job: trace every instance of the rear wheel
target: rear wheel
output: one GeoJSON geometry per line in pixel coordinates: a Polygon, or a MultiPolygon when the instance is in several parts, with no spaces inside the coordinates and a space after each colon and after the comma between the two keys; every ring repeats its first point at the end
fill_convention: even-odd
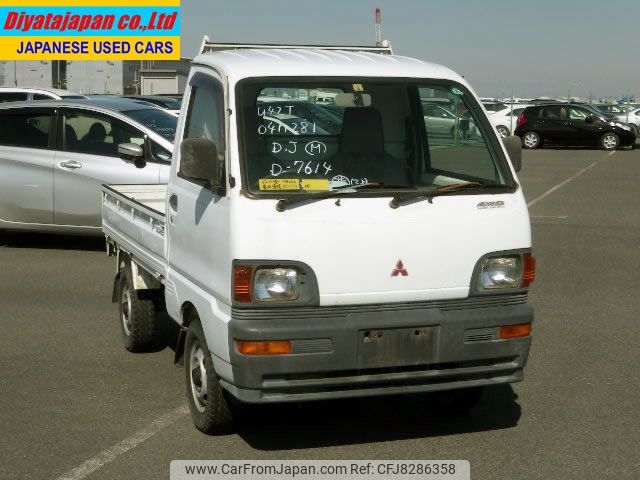
{"type": "Polygon", "coordinates": [[[185,343],[185,367],[187,396],[193,422],[197,429],[207,434],[214,435],[228,433],[232,430],[233,422],[232,407],[234,406],[229,395],[221,386],[213,365],[211,354],[207,346],[203,330],[199,319],[195,318],[190,324],[185,343]]]}
{"type": "Polygon", "coordinates": [[[600,143],[602,148],[606,150],[615,150],[619,145],[619,137],[615,133],[609,132],[602,135],[600,143]]]}
{"type": "Polygon", "coordinates": [[[537,133],[532,131],[527,131],[522,137],[522,143],[524,148],[531,149],[535,149],[539,147],[541,143],[541,138],[537,133]]]}
{"type": "Polygon", "coordinates": [[[506,126],[500,125],[496,127],[496,129],[497,131],[502,138],[504,138],[510,135],[510,131],[509,130],[506,126]]]}
{"type": "Polygon", "coordinates": [[[146,351],[152,345],[156,328],[155,314],[156,312],[154,301],[150,299],[140,299],[138,293],[133,287],[132,273],[130,267],[126,267],[123,271],[121,275],[119,287],[119,310],[120,324],[123,341],[126,349],[132,352],[139,352],[146,351]]]}

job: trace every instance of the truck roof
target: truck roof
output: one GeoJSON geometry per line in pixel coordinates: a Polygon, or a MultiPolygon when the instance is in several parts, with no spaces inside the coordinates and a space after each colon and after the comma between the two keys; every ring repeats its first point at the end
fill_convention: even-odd
{"type": "Polygon", "coordinates": [[[252,77],[289,76],[334,77],[394,77],[446,79],[464,82],[461,76],[443,66],[408,57],[356,51],[297,48],[282,49],[274,48],[272,49],[257,49],[227,50],[201,53],[194,59],[194,63],[214,67],[230,77],[234,81],[252,77]]]}

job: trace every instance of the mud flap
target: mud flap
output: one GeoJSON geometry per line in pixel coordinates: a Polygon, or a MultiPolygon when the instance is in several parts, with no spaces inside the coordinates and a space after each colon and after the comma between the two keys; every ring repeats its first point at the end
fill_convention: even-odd
{"type": "Polygon", "coordinates": [[[184,352],[187,329],[183,327],[180,327],[175,349],[174,364],[182,366],[184,365],[184,352]]]}
{"type": "Polygon", "coordinates": [[[120,272],[115,276],[114,280],[112,294],[112,303],[117,303],[118,301],[118,293],[120,280],[121,276],[121,272],[120,272]]]}

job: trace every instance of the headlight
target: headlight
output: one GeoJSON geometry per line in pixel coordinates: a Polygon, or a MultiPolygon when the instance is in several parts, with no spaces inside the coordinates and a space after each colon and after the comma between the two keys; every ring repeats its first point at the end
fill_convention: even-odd
{"type": "Polygon", "coordinates": [[[520,288],[523,278],[523,266],[521,256],[515,256],[494,257],[484,259],[481,264],[478,280],[478,286],[479,290],[492,290],[520,288]]]}
{"type": "Polygon", "coordinates": [[[254,279],[254,294],[257,301],[284,301],[297,299],[300,293],[300,285],[298,271],[292,268],[263,268],[256,271],[254,279]]]}

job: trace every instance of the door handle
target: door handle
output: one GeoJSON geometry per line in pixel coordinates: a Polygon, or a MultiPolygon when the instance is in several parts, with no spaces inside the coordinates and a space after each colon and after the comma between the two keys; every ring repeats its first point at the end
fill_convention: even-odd
{"type": "Polygon", "coordinates": [[[61,168],[69,169],[73,170],[77,169],[82,168],[82,164],[79,162],[73,160],[70,160],[66,161],[62,161],[57,164],[61,168]]]}
{"type": "Polygon", "coordinates": [[[178,204],[178,198],[176,194],[171,194],[169,198],[169,205],[172,211],[177,212],[178,204]]]}
{"type": "Polygon", "coordinates": [[[169,198],[169,223],[174,226],[174,214],[177,214],[178,202],[178,198],[176,194],[171,194],[169,198]]]}

